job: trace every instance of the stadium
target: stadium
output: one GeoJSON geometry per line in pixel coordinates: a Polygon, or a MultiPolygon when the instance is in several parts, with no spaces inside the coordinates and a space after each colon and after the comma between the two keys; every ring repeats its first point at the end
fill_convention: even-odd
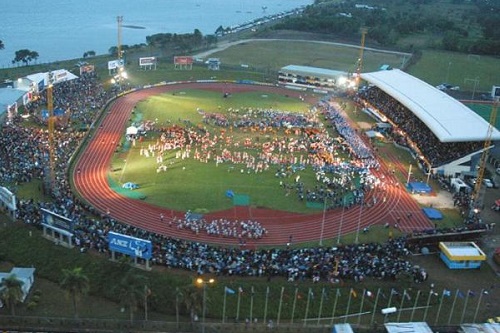
{"type": "MultiPolygon", "coordinates": [[[[14,216],[30,224],[42,224],[46,238],[86,251],[97,251],[110,255],[109,251],[130,255],[136,265],[148,264],[186,270],[200,275],[233,276],[264,276],[284,278],[291,282],[307,279],[316,282],[346,280],[359,282],[368,277],[400,279],[404,276],[416,283],[421,283],[427,275],[424,269],[417,268],[401,258],[408,254],[404,238],[393,239],[379,248],[359,243],[360,237],[372,227],[388,228],[390,233],[416,233],[437,229],[397,175],[411,175],[394,154],[388,157],[390,163],[382,162],[368,137],[354,129],[346,115],[343,105],[332,96],[312,90],[293,89],[255,82],[220,82],[213,80],[162,83],[115,94],[104,94],[93,73],[85,73],[78,77],[54,84],[54,96],[64,95],[75,103],[90,105],[85,111],[57,116],[55,138],[59,144],[53,152],[55,163],[49,190],[55,198],[53,202],[38,204],[25,200],[18,202],[14,216]],[[139,113],[137,108],[143,100],[164,95],[177,96],[191,90],[216,91],[221,101],[246,92],[256,92],[261,95],[282,95],[297,101],[308,100],[343,143],[323,148],[342,147],[364,178],[363,186],[354,189],[357,194],[347,203],[344,196],[335,197],[338,205],[326,208],[329,196],[321,197],[318,211],[306,214],[279,210],[234,201],[231,208],[222,211],[194,212],[153,205],[112,188],[110,180],[114,155],[122,148],[131,119],[139,113]],[[201,221],[243,222],[266,230],[264,237],[248,237],[240,232],[228,237],[210,234],[204,229],[194,230],[184,226],[201,221]],[[61,130],[71,117],[78,117],[92,131],[67,133],[61,130]],[[131,238],[145,246],[130,252],[108,246],[131,238]],[[328,241],[332,246],[323,251],[288,248],[294,244],[313,242],[321,246],[328,241]],[[346,234],[355,234],[355,245],[345,246],[339,240],[346,234]],[[285,247],[273,257],[263,250],[266,246],[285,247]],[[84,96],[70,93],[82,88],[93,92],[84,96]],[[256,253],[252,265],[246,253],[256,253]],[[243,259],[229,262],[233,256],[243,259]],[[391,258],[382,266],[383,258],[391,258]]],[[[473,156],[482,152],[489,125],[447,95],[398,69],[360,75],[368,84],[353,96],[359,108],[372,108],[385,117],[392,130],[386,135],[401,146],[410,150],[426,174],[447,177],[474,170],[473,156]],[[455,126],[460,119],[462,126],[455,126]]],[[[44,142],[49,148],[52,138],[43,130],[26,131],[18,126],[22,121],[12,106],[23,102],[33,116],[51,97],[42,91],[34,99],[15,96],[18,100],[5,103],[9,125],[4,128],[3,142],[4,154],[16,152],[2,161],[2,167],[10,171],[1,175],[9,183],[45,177],[51,171],[46,167],[50,152],[38,145],[27,146],[21,151],[14,148],[18,142],[44,142]],[[27,154],[33,158],[25,164],[27,154]]],[[[349,315],[351,297],[362,310],[366,290],[358,297],[353,287],[343,301],[349,315]]],[[[322,161],[322,168],[339,166],[327,153],[322,161]]],[[[302,298],[309,301],[299,306],[308,313],[312,293],[310,288],[302,298]]],[[[314,138],[322,131],[307,131],[307,125],[296,125],[301,131],[314,138]]],[[[410,292],[405,289],[398,299],[403,304],[410,292]]],[[[290,301],[287,307],[293,321],[295,308],[290,301]]],[[[500,139],[500,133],[495,129],[490,136],[492,140],[500,139]]],[[[65,100],[55,100],[54,109],[60,109],[65,100]]],[[[412,295],[415,309],[420,292],[412,295]]],[[[324,307],[317,305],[316,314],[319,318],[324,307]]],[[[328,293],[315,291],[322,301],[328,293]]],[[[229,317],[228,313],[216,314],[214,309],[213,316],[229,317]]],[[[216,116],[221,120],[220,114],[205,114],[211,119],[216,116]]],[[[281,308],[272,310],[274,315],[280,316],[281,308]]],[[[279,161],[291,168],[295,163],[279,161]]],[[[429,296],[426,302],[438,303],[429,296]]],[[[49,121],[41,116],[35,121],[49,121]]],[[[240,317],[239,310],[230,317],[240,317]]],[[[327,311],[335,313],[335,306],[327,311]]],[[[137,127],[146,126],[146,120],[137,127]]],[[[260,297],[261,306],[265,297],[260,297]]]]}

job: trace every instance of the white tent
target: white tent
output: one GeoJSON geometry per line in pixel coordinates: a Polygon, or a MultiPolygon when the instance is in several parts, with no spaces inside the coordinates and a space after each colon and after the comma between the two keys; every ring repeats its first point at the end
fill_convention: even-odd
{"type": "Polygon", "coordinates": [[[136,135],[138,132],[138,128],[134,126],[131,126],[126,129],[126,135],[136,135]]]}

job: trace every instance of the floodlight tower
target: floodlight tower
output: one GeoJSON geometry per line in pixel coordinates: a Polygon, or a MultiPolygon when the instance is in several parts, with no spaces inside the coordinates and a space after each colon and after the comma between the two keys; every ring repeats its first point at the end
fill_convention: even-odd
{"type": "Polygon", "coordinates": [[[364,51],[366,35],[368,31],[368,29],[362,26],[361,31],[361,42],[359,56],[357,64],[356,73],[356,83],[359,84],[361,71],[362,70],[363,60],[364,51]]]}
{"type": "Polygon", "coordinates": [[[486,166],[487,159],[491,143],[493,130],[495,127],[497,111],[498,103],[498,98],[494,103],[492,107],[492,111],[490,117],[488,129],[483,149],[480,160],[475,185],[471,197],[471,205],[469,215],[471,217],[479,212],[479,209],[483,206],[483,202],[485,191],[485,189],[483,185],[484,173],[486,166]]]}
{"type": "Polygon", "coordinates": [[[54,114],[53,91],[53,73],[49,72],[48,76],[47,97],[48,121],[48,125],[49,163],[49,177],[48,179],[50,188],[52,191],[55,184],[55,161],[54,138],[54,129],[55,119],[54,114]]]}
{"type": "Polygon", "coordinates": [[[117,50],[118,60],[121,60],[122,56],[122,49],[121,51],[122,43],[122,28],[123,16],[117,16],[117,26],[118,30],[117,43],[117,50]]]}

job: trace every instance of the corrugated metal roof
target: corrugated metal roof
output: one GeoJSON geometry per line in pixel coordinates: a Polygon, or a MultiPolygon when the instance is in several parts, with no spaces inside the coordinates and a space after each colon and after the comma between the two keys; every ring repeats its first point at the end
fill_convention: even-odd
{"type": "MultiPolygon", "coordinates": [[[[361,74],[361,78],[376,86],[397,100],[415,114],[436,136],[442,142],[456,142],[485,141],[488,131],[489,123],[469,108],[454,98],[421,80],[406,73],[400,70],[396,69],[394,70],[382,71],[361,74]]],[[[492,132],[492,140],[500,140],[500,132],[494,128],[492,132]]]]}
{"type": "Polygon", "coordinates": [[[310,76],[318,76],[324,78],[336,78],[340,76],[344,76],[348,73],[341,71],[333,70],[315,67],[304,66],[294,65],[287,65],[280,70],[287,72],[292,72],[295,74],[310,76]]]}

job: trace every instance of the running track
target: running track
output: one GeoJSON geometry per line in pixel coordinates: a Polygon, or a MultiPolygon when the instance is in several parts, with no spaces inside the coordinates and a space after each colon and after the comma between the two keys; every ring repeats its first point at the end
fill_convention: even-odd
{"type": "MultiPolygon", "coordinates": [[[[241,91],[259,91],[286,95],[297,98],[300,92],[275,87],[229,84],[225,83],[184,83],[151,88],[130,93],[115,100],[108,110],[99,127],[90,139],[88,144],[78,156],[74,170],[81,170],[71,175],[74,188],[86,201],[104,213],[108,211],[111,217],[121,222],[170,237],[223,245],[238,245],[238,239],[209,236],[205,233],[195,234],[188,230],[180,230],[173,226],[169,226],[168,221],[175,216],[183,219],[185,212],[179,212],[122,196],[112,190],[108,185],[107,176],[110,170],[110,163],[134,107],[138,102],[151,96],[174,90],[190,89],[194,88],[236,92],[241,91]],[[159,217],[161,212],[166,217],[162,223],[159,217]]],[[[399,220],[400,229],[407,232],[432,227],[431,223],[423,213],[418,205],[391,173],[386,165],[381,161],[382,168],[374,172],[378,177],[385,176],[386,189],[378,188],[372,189],[366,196],[365,203],[372,203],[375,196],[377,203],[371,206],[357,207],[327,211],[323,218],[323,212],[312,214],[299,214],[260,208],[238,207],[228,210],[205,214],[207,220],[214,218],[245,219],[257,220],[269,231],[268,235],[259,240],[247,240],[248,247],[285,245],[292,234],[294,243],[332,239],[336,239],[341,234],[351,233],[371,225],[389,223],[393,225],[399,220]],[[407,213],[412,213],[411,217],[407,218],[407,213]]]]}

